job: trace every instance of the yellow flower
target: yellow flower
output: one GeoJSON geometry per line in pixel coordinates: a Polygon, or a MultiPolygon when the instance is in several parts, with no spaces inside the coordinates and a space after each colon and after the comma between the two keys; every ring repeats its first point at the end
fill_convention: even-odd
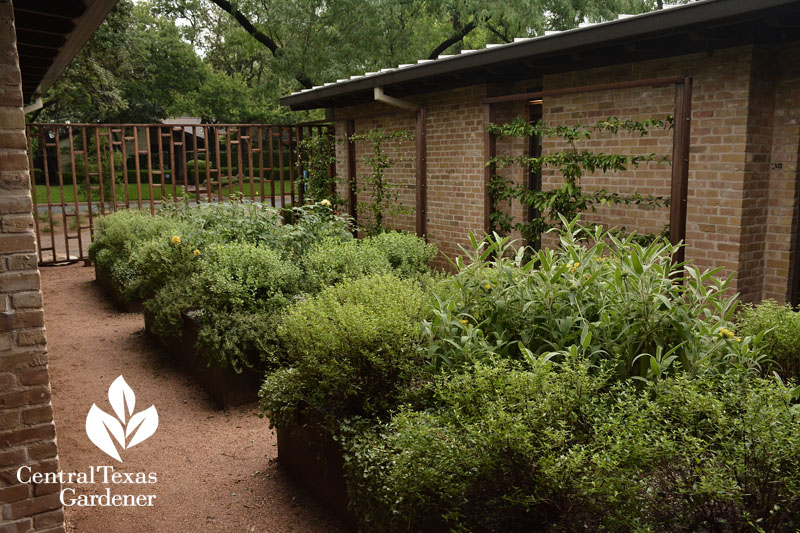
{"type": "Polygon", "coordinates": [[[575,262],[574,264],[574,268],[576,268],[576,269],[580,266],[580,262],[575,262]]]}
{"type": "Polygon", "coordinates": [[[200,255],[200,251],[198,249],[194,249],[193,252],[193,254],[195,257],[200,255]]]}
{"type": "Polygon", "coordinates": [[[484,289],[489,290],[492,288],[491,284],[487,283],[484,285],[484,289]]]}
{"type": "Polygon", "coordinates": [[[331,204],[329,200],[328,199],[324,199],[319,202],[319,204],[325,206],[330,206],[331,204]]]}
{"type": "Polygon", "coordinates": [[[176,235],[172,237],[171,242],[174,244],[179,244],[181,241],[181,237],[176,235]]]}
{"type": "Polygon", "coordinates": [[[461,319],[460,322],[464,325],[465,325],[469,322],[465,319],[461,319]]]}
{"type": "Polygon", "coordinates": [[[740,342],[742,341],[741,337],[737,337],[735,338],[736,342],[740,342]]]}
{"type": "Polygon", "coordinates": [[[722,337],[726,337],[730,339],[734,338],[735,335],[734,332],[726,328],[720,328],[718,332],[719,336],[722,337]]]}
{"type": "Polygon", "coordinates": [[[601,256],[602,257],[597,257],[596,260],[598,263],[602,263],[605,259],[605,258],[601,256]]]}

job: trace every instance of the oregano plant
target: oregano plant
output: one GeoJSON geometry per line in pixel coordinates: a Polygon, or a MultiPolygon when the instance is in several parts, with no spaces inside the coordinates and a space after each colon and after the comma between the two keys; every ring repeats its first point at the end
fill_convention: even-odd
{"type": "MultiPolygon", "coordinates": [[[[578,143],[591,139],[596,132],[607,132],[615,135],[622,131],[645,137],[654,128],[671,128],[672,116],[666,119],[624,120],[614,117],[589,125],[568,125],[548,126],[540,120],[533,124],[518,116],[513,122],[505,124],[489,124],[489,132],[501,138],[516,137],[554,139],[566,142],[568,148],[539,155],[504,155],[493,158],[486,163],[498,170],[514,165],[527,169],[530,173],[539,173],[545,168],[555,169],[562,178],[561,186],[546,190],[533,190],[495,173],[489,187],[493,206],[491,217],[492,229],[505,235],[516,229],[530,242],[536,242],[542,233],[560,224],[560,217],[571,220],[581,213],[595,210],[597,206],[610,204],[641,205],[651,208],[669,206],[669,197],[641,194],[635,191],[625,194],[609,192],[604,189],[588,192],[582,189],[581,180],[586,174],[599,172],[603,174],[628,170],[651,162],[670,164],[670,158],[653,153],[637,155],[599,152],[578,148],[578,143]],[[514,199],[539,214],[526,221],[518,221],[510,214],[500,209],[505,201],[509,206],[514,199]]],[[[654,236],[642,236],[648,241],[654,236]]]]}
{"type": "Polygon", "coordinates": [[[367,223],[361,226],[369,236],[381,233],[385,230],[384,223],[386,217],[401,214],[411,214],[414,209],[403,205],[399,200],[399,193],[400,187],[386,178],[385,173],[399,161],[392,158],[385,152],[384,143],[393,142],[401,145],[405,142],[413,139],[413,134],[406,130],[399,130],[387,131],[381,128],[376,128],[362,134],[357,134],[350,137],[350,141],[367,141],[372,149],[362,159],[371,170],[369,174],[359,177],[358,181],[360,186],[357,192],[364,192],[370,195],[371,202],[359,203],[358,207],[361,212],[366,211],[371,215],[367,223]]]}

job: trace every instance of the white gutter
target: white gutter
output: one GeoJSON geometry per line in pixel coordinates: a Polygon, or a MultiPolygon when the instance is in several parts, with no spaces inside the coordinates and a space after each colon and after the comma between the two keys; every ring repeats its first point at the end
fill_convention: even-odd
{"type": "Polygon", "coordinates": [[[382,86],[376,86],[374,89],[374,100],[392,106],[416,112],[420,109],[420,106],[411,102],[399,99],[385,94],[382,86]]]}
{"type": "Polygon", "coordinates": [[[34,103],[28,105],[23,107],[24,114],[35,112],[43,107],[42,95],[36,94],[34,103]]]}

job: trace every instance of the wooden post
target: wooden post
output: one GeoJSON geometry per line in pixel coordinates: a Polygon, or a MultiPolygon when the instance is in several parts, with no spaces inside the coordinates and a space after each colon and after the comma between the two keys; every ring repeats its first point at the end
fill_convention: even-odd
{"type": "Polygon", "coordinates": [[[416,130],[415,134],[416,148],[416,232],[419,237],[424,238],[427,242],[427,167],[426,112],[425,107],[420,107],[416,113],[416,130]]]}
{"type": "Polygon", "coordinates": [[[347,151],[347,168],[348,200],[348,215],[353,219],[354,223],[357,222],[357,189],[356,166],[356,151],[355,142],[351,138],[355,133],[355,120],[346,120],[346,127],[347,151]]]}
{"type": "MultiPolygon", "coordinates": [[[[484,108],[484,161],[487,162],[496,156],[496,137],[488,131],[488,125],[495,122],[495,109],[493,103],[485,103],[484,108]]],[[[495,170],[495,165],[486,164],[484,168],[484,230],[487,234],[490,233],[492,225],[491,220],[491,216],[493,212],[492,198],[490,192],[490,186],[495,170]]]]}
{"type": "MultiPolygon", "coordinates": [[[[670,242],[674,244],[685,242],[686,234],[688,183],[689,150],[690,142],[692,79],[687,77],[682,82],[675,85],[675,107],[673,141],[670,216],[670,242]]],[[[685,258],[685,250],[682,246],[674,256],[673,261],[677,263],[683,262],[685,258]]]]}

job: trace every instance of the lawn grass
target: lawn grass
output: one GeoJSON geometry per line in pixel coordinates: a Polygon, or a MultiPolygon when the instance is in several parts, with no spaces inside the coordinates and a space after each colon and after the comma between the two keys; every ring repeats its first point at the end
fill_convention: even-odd
{"type": "MultiPolygon", "coordinates": [[[[46,185],[36,185],[36,201],[38,205],[48,205],[46,185]]],[[[61,203],[61,191],[58,186],[50,185],[50,204],[57,205],[61,203]]],[[[64,203],[69,204],[74,203],[75,199],[74,185],[64,185],[64,203]]],[[[138,202],[137,184],[128,184],[128,196],[129,202],[138,202]]],[[[125,202],[125,187],[119,184],[116,188],[117,202],[125,202]]],[[[150,193],[148,184],[142,184],[142,202],[150,202],[150,193]]],[[[87,202],[87,196],[84,188],[78,187],[78,202],[87,202]]],[[[153,187],[153,200],[157,201],[162,199],[161,187],[153,187]]],[[[246,182],[243,185],[242,196],[250,198],[250,184],[246,182]]],[[[163,197],[172,198],[172,185],[166,185],[163,197]]],[[[270,182],[264,182],[264,189],[267,201],[269,200],[270,188],[270,182]]],[[[254,189],[254,195],[256,199],[260,199],[260,184],[256,183],[254,189]]],[[[99,191],[92,191],[92,202],[99,202],[100,198],[99,191]]],[[[275,182],[275,195],[279,196],[282,190],[281,183],[275,182]]],[[[230,191],[228,186],[223,185],[223,197],[230,197],[230,191]]],[[[239,183],[234,181],[234,194],[239,192],[239,183]]],[[[217,187],[212,187],[212,197],[218,197],[217,187]]],[[[182,186],[178,188],[178,197],[185,196],[182,186]]],[[[291,190],[287,181],[284,185],[287,196],[291,190]]],[[[199,195],[201,200],[207,198],[207,193],[203,192],[199,195]]],[[[188,198],[195,199],[195,193],[189,193],[188,198]]],[[[111,195],[105,195],[109,200],[111,195]]]]}

